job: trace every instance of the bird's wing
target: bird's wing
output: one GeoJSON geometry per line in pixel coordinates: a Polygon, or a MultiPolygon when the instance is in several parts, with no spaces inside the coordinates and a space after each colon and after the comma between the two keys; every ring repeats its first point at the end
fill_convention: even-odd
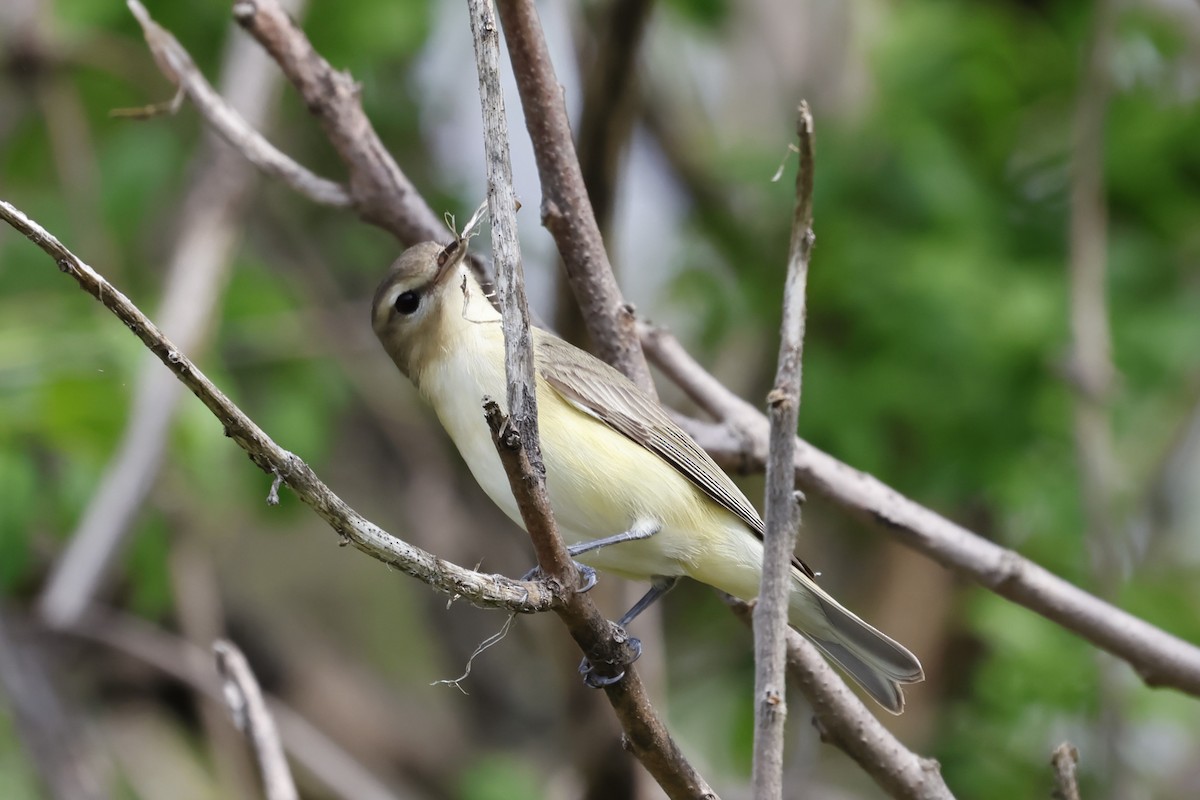
{"type": "MultiPolygon", "coordinates": [[[[661,406],[615,369],[554,335],[534,328],[535,362],[538,371],[550,386],[575,408],[593,417],[662,458],[723,507],[740,518],[759,539],[763,538],[764,524],[756,509],[727,475],[698,444],[668,416],[661,406]]],[[[815,573],[794,555],[793,564],[811,578],[815,573]]]]}

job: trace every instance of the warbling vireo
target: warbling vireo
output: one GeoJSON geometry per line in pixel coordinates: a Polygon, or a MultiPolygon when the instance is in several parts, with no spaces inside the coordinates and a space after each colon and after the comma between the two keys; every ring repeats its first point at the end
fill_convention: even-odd
{"type": "MultiPolygon", "coordinates": [[[[549,496],[561,535],[583,563],[629,578],[651,582],[653,588],[620,622],[624,625],[685,575],[748,601],[759,592],[764,524],[755,508],[732,481],[654,400],[612,367],[536,326],[532,331],[541,441],[549,496]]],[[[501,400],[507,395],[501,319],[464,263],[465,240],[445,246],[431,242],[409,247],[392,266],[374,294],[373,328],[387,352],[433,408],[482,489],[518,526],[523,524],[480,406],[485,395],[501,400]]],[[[914,654],[843,607],[814,582],[814,573],[794,558],[788,620],[890,712],[901,713],[904,703],[900,684],[923,681],[923,669],[914,654]]]]}

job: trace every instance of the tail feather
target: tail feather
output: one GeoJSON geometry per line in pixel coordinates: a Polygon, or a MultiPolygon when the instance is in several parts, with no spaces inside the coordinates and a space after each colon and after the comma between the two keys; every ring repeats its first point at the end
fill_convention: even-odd
{"type": "Polygon", "coordinates": [[[920,662],[911,652],[846,609],[807,577],[796,571],[790,606],[790,622],[889,712],[896,714],[903,712],[904,700],[901,685],[923,681],[924,675],[920,662]]]}

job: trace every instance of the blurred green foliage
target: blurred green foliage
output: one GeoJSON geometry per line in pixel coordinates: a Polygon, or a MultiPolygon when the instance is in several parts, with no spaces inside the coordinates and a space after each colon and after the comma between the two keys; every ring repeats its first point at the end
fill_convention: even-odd
{"type": "MultiPolygon", "coordinates": [[[[817,108],[816,248],[810,280],[801,434],[834,455],[1087,587],[1090,573],[1072,436],[1072,394],[1063,376],[1067,350],[1066,243],[1071,126],[1091,17],[1086,5],[1065,2],[980,4],[942,1],[879,6],[869,43],[870,96],[842,115],[817,108]]],[[[1119,383],[1111,404],[1127,486],[1121,507],[1133,514],[1200,387],[1200,120],[1196,110],[1194,48],[1164,16],[1144,10],[1120,15],[1105,139],[1111,312],[1119,383]]],[[[9,602],[27,602],[91,496],[123,429],[141,348],[106,312],[64,280],[29,243],[0,231],[0,589],[9,602]]],[[[28,91],[2,96],[0,179],[3,194],[84,255],[97,230],[110,239],[112,263],[96,265],[152,313],[173,213],[201,131],[193,111],[140,124],[107,118],[109,109],[147,104],[170,94],[140,47],[140,35],[121,3],[58,0],[54,15],[57,36],[83,54],[106,42],[139,65],[136,76],[83,59],[69,67],[94,144],[99,205],[84,223],[62,179],[33,91],[51,75],[8,75],[28,91]]],[[[930,747],[959,796],[982,799],[1045,796],[1054,737],[1094,725],[1099,674],[1093,648],[1040,618],[979,589],[956,596],[955,623],[979,651],[953,678],[959,694],[943,697],[930,747]]],[[[200,365],[273,436],[319,469],[335,458],[341,433],[357,409],[337,360],[296,354],[318,338],[302,318],[309,300],[266,264],[263,230],[253,231],[226,293],[214,351],[200,365]]],[[[790,179],[768,184],[779,150],[739,144],[698,151],[708,173],[746,212],[696,204],[681,235],[673,302],[698,309],[702,345],[714,359],[731,338],[756,341],[763,355],[753,392],[769,380],[792,198],[790,179]]],[[[350,5],[316,0],[305,26],[321,53],[362,82],[364,103],[383,139],[435,208],[472,205],[437,176],[414,82],[404,78],[432,31],[434,4],[375,0],[350,5]]],[[[749,645],[714,654],[694,645],[671,670],[682,682],[671,714],[710,749],[709,761],[736,771],[746,768],[752,731],[749,645]]],[[[281,532],[306,512],[289,503],[267,520],[260,508],[269,481],[221,436],[218,424],[194,403],[185,404],[168,456],[171,478],[216,510],[255,509],[253,526],[281,532]]],[[[364,295],[395,248],[388,238],[345,215],[317,209],[273,186],[263,191],[267,230],[304,234],[350,298],[364,295]]],[[[1192,641],[1200,639],[1198,565],[1170,557],[1178,531],[1153,531],[1118,599],[1121,605],[1192,641]]],[[[167,561],[175,511],[156,508],[145,514],[125,562],[123,601],[144,616],[168,619],[172,602],[167,561]]],[[[178,35],[208,75],[215,76],[229,21],[226,3],[150,3],[155,18],[178,35]]],[[[465,765],[458,796],[481,799],[536,795],[541,782],[528,763],[500,754],[465,765]]],[[[320,173],[344,174],[304,107],[289,93],[282,102],[276,140],[320,173]]],[[[1139,725],[1183,731],[1198,748],[1196,702],[1131,688],[1129,706],[1139,725]]],[[[656,20],[711,41],[730,34],[731,3],[672,0],[656,20]]],[[[698,600],[671,622],[690,640],[741,635],[715,604],[698,600]]],[[[8,729],[0,727],[0,796],[32,796],[8,729]]],[[[1151,797],[1171,793],[1141,773],[1151,797]]]]}

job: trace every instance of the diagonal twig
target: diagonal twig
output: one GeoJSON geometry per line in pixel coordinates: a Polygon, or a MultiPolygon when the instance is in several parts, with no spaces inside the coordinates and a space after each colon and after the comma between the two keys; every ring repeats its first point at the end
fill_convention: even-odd
{"type": "MultiPolygon", "coordinates": [[[[131,533],[134,521],[155,484],[183,388],[147,353],[138,370],[131,410],[117,450],[61,555],[57,559],[39,598],[39,610],[49,622],[60,625],[73,621],[93,600],[131,533]]],[[[228,146],[209,130],[192,163],[192,178],[181,201],[180,226],[169,260],[159,314],[180,349],[193,353],[203,352],[240,236],[240,220],[251,199],[257,173],[246,169],[238,152],[241,142],[228,146]]],[[[268,57],[231,27],[231,38],[221,68],[223,89],[229,94],[229,113],[244,112],[255,126],[267,122],[280,81],[268,57]]],[[[178,42],[145,18],[147,42],[166,40],[179,50],[178,42]]],[[[131,7],[136,13],[140,6],[133,0],[131,7]]]]}
{"type": "Polygon", "coordinates": [[[555,609],[562,601],[552,585],[539,581],[515,581],[499,575],[487,575],[452,564],[391,535],[361,516],[328,488],[302,459],[280,447],[227,397],[121,292],[64,246],[54,236],[9,203],[0,200],[0,217],[48,254],[61,269],[114,314],[184,383],[222,424],[226,435],[247,452],[254,464],[268,474],[275,475],[335,530],[341,541],[441,591],[485,607],[505,608],[523,614],[555,609]]]}
{"type": "Polygon", "coordinates": [[[363,219],[392,233],[402,242],[410,244],[430,240],[448,241],[448,233],[441,219],[427,204],[384,146],[362,109],[359,85],[348,73],[335,70],[314,48],[278,0],[241,0],[233,5],[233,17],[269,53],[302,96],[310,112],[315,116],[349,173],[348,188],[353,208],[363,219]]]}
{"type": "Polygon", "coordinates": [[[213,644],[218,674],[221,679],[224,698],[237,728],[245,733],[255,755],[265,796],[268,800],[298,800],[299,796],[287,762],[274,720],[266,705],[260,687],[242,651],[231,641],[219,640],[213,644]]]}
{"type": "MultiPolygon", "coordinates": [[[[1041,615],[1129,663],[1149,687],[1168,686],[1200,697],[1200,648],[1098,598],[1009,549],[989,541],[908,498],[868,473],[861,472],[797,437],[795,459],[796,481],[803,487],[821,493],[856,518],[896,536],[899,541],[990,590],[1041,615]]],[[[768,423],[762,412],[739,398],[699,365],[668,332],[642,327],[646,350],[656,365],[718,423],[678,417],[677,421],[725,468],[743,472],[761,470],[767,459],[768,423]]]]}
{"type": "MultiPolygon", "coordinates": [[[[175,636],[140,618],[93,606],[72,626],[54,630],[55,634],[65,635],[104,647],[138,661],[191,687],[197,694],[217,704],[223,703],[223,696],[208,652],[189,641],[175,636]]],[[[399,796],[313,723],[277,698],[267,697],[267,706],[278,724],[281,741],[289,755],[333,795],[348,800],[399,800],[399,796]]]]}

